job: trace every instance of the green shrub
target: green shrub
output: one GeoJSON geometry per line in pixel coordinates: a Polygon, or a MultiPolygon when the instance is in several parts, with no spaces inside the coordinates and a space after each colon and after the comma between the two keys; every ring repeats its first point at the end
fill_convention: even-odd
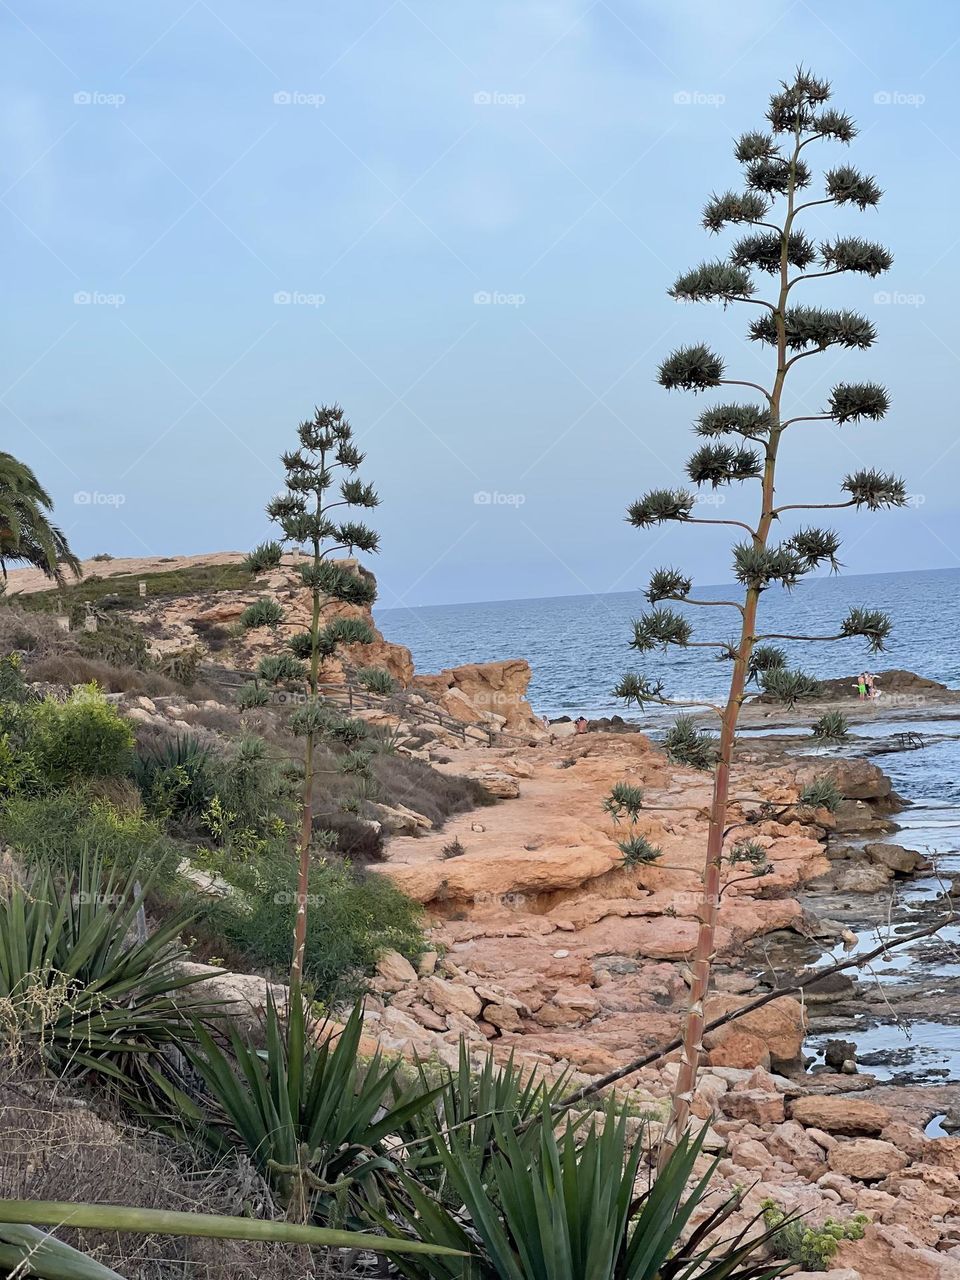
{"type": "Polygon", "coordinates": [[[86,855],[98,855],[106,867],[124,872],[139,862],[144,868],[157,870],[158,883],[169,882],[175,876],[181,855],[176,845],[165,836],[160,826],[138,812],[122,813],[106,800],[78,789],[41,795],[18,794],[8,799],[0,815],[0,835],[29,865],[44,861],[69,872],[78,871],[86,855]]]}
{"type": "Polygon", "coordinates": [[[270,693],[266,688],[254,681],[249,681],[239,688],[237,694],[237,705],[241,711],[264,707],[270,703],[270,693]]]}
{"type": "Polygon", "coordinates": [[[812,725],[813,736],[826,743],[842,741],[849,737],[849,723],[841,711],[831,711],[825,713],[812,725]]]}
{"type": "Polygon", "coordinates": [[[307,671],[303,663],[289,653],[282,653],[278,655],[267,655],[260,659],[257,674],[259,678],[273,684],[283,681],[295,681],[302,680],[306,677],[307,671]]]}
{"type": "Polygon", "coordinates": [[[815,809],[820,808],[826,809],[830,812],[834,812],[838,809],[843,797],[831,778],[824,776],[815,778],[802,789],[798,798],[798,803],[802,806],[815,809]]]}
{"type": "Polygon", "coordinates": [[[244,629],[251,629],[266,626],[275,626],[283,621],[284,615],[282,607],[274,600],[269,597],[264,596],[243,610],[239,619],[240,626],[244,629]]]}
{"type": "Polygon", "coordinates": [[[378,1052],[368,1064],[361,1063],[362,1006],[356,1004],[340,1035],[315,1043],[299,992],[283,1020],[269,995],[266,1013],[266,1052],[262,1054],[235,1029],[229,1030],[229,1054],[208,1033],[200,1031],[198,1049],[188,1048],[189,1060],[227,1120],[227,1135],[219,1124],[200,1123],[199,1130],[216,1155],[241,1150],[270,1187],[288,1217],[295,1221],[340,1219],[344,1213],[364,1213],[366,1200],[378,1201],[377,1182],[390,1179],[395,1165],[389,1158],[389,1137],[431,1106],[443,1087],[427,1088],[418,1082],[397,1097],[393,1085],[401,1063],[386,1064],[378,1052]]]}
{"type": "Polygon", "coordinates": [[[283,551],[281,544],[276,541],[264,541],[256,546],[245,558],[242,562],[243,567],[251,573],[258,573],[265,570],[278,567],[281,562],[283,551]]]}
{"type": "MultiPolygon", "coordinates": [[[[316,862],[312,870],[304,974],[322,1000],[345,999],[360,993],[383,950],[394,949],[412,959],[424,949],[420,907],[398,891],[386,876],[364,873],[333,859],[316,862]]],[[[226,870],[227,878],[238,885],[238,894],[212,903],[207,921],[234,950],[244,955],[253,968],[283,973],[289,966],[297,890],[295,862],[288,841],[275,841],[267,857],[226,870]]]]}
{"type": "Polygon", "coordinates": [[[0,702],[21,704],[29,701],[30,693],[23,676],[22,664],[18,654],[8,654],[0,658],[0,702]]]}
{"type": "Polygon", "coordinates": [[[76,874],[62,879],[41,863],[24,886],[14,884],[0,899],[0,1057],[15,1062],[30,1053],[57,1074],[99,1072],[113,1081],[134,1079],[139,1058],[153,1058],[166,1045],[179,1042],[190,1035],[190,1023],[180,1009],[176,993],[199,980],[174,970],[175,939],[185,919],[171,919],[145,941],[130,943],[130,935],[142,897],[135,888],[138,877],[148,882],[148,869],[134,866],[124,875],[111,875],[97,858],[84,858],[76,874]]]}
{"type": "Polygon", "coordinates": [[[100,622],[97,630],[92,632],[82,631],[75,637],[77,647],[81,655],[90,659],[106,661],[113,666],[128,666],[142,671],[151,666],[146,636],[139,627],[120,617],[114,617],[108,623],[100,622]]]}
{"type": "Polygon", "coordinates": [[[819,1227],[808,1226],[801,1220],[789,1220],[783,1210],[770,1198],[762,1202],[763,1219],[767,1227],[772,1230],[771,1246],[774,1256],[787,1259],[812,1272],[826,1272],[842,1241],[862,1239],[869,1219],[866,1214],[858,1213],[844,1223],[828,1217],[819,1227]]]}
{"type": "Polygon", "coordinates": [[[199,645],[189,645],[163,655],[154,664],[157,671],[185,687],[192,687],[196,682],[203,651],[199,645]]]}
{"type": "Polygon", "coordinates": [[[134,738],[131,727],[95,685],[77,687],[64,703],[50,698],[24,709],[22,728],[24,749],[33,757],[39,774],[47,785],[57,788],[85,778],[122,776],[128,773],[132,763],[134,738]]]}
{"type": "Polygon", "coordinates": [[[387,696],[393,693],[396,688],[395,681],[387,670],[369,667],[359,669],[356,673],[356,678],[359,685],[368,691],[376,695],[387,696]]]}
{"type": "Polygon", "coordinates": [[[148,815],[166,825],[184,826],[199,822],[214,794],[209,768],[210,754],[195,738],[178,735],[176,739],[167,741],[135,757],[132,773],[148,815]]]}
{"type": "Polygon", "coordinates": [[[484,1169],[468,1127],[436,1132],[436,1152],[449,1186],[444,1202],[454,1198],[463,1211],[450,1213],[432,1190],[401,1171],[402,1192],[391,1197],[390,1212],[376,1215],[388,1235],[411,1236],[471,1252],[470,1271],[457,1259],[425,1257],[415,1262],[398,1256],[396,1266],[410,1280],[461,1280],[466,1274],[478,1280],[570,1280],[574,1277],[596,1280],[687,1280],[774,1280],[785,1268],[761,1262],[767,1235],[753,1239],[721,1229],[743,1198],[711,1199],[710,1188],[717,1161],[702,1176],[694,1172],[704,1138],[682,1137],[653,1181],[640,1176],[645,1144],[630,1133],[628,1111],[612,1098],[603,1116],[594,1117],[585,1132],[582,1117],[568,1117],[561,1127],[546,1098],[541,1097],[534,1125],[518,1134],[511,1113],[492,1118],[491,1154],[484,1169]]]}
{"type": "Polygon", "coordinates": [[[652,844],[643,835],[636,835],[618,843],[618,847],[623,855],[623,865],[628,868],[632,868],[642,865],[648,865],[663,856],[663,849],[652,844]]]}

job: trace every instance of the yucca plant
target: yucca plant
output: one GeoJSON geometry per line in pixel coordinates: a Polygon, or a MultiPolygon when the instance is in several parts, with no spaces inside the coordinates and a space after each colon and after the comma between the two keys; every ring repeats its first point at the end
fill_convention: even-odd
{"type": "Polygon", "coordinates": [[[17,1205],[24,1202],[0,1202],[0,1274],[6,1277],[34,1277],[40,1280],[125,1280],[120,1274],[70,1246],[53,1235],[42,1231],[34,1226],[18,1222],[5,1223],[2,1216],[8,1204],[17,1205]]]}
{"type": "Polygon", "coordinates": [[[166,740],[162,744],[135,756],[132,768],[133,779],[141,793],[146,809],[151,816],[182,822],[197,822],[213,797],[214,787],[210,774],[211,752],[194,737],[179,734],[175,740],[166,740]]]}
{"type": "Polygon", "coordinates": [[[470,1142],[453,1135],[443,1163],[463,1211],[452,1214],[408,1176],[393,1202],[394,1222],[384,1216],[383,1229],[399,1235],[404,1232],[474,1254],[474,1258],[396,1258],[397,1269],[413,1280],[685,1280],[774,1280],[789,1264],[767,1265],[759,1260],[769,1233],[747,1241],[747,1228],[720,1244],[705,1244],[741,1204],[738,1196],[719,1204],[704,1218],[701,1213],[717,1163],[687,1191],[704,1138],[682,1138],[654,1181],[638,1194],[636,1188],[645,1151],[642,1139],[630,1140],[627,1110],[611,1100],[603,1117],[594,1117],[582,1138],[582,1122],[570,1117],[559,1136],[554,1132],[555,1116],[545,1107],[535,1127],[536,1141],[526,1142],[503,1120],[494,1121],[497,1150],[484,1171],[470,1142]],[[695,1211],[702,1219],[683,1241],[695,1211]]]}
{"type": "Polygon", "coordinates": [[[55,1074],[94,1072],[117,1085],[128,1102],[156,1084],[157,1056],[170,1045],[180,1045],[193,1032],[190,1014],[202,1016],[219,1010],[219,1003],[181,998],[200,979],[175,969],[176,939],[188,918],[172,917],[144,941],[130,942],[145,890],[135,891],[140,873],[136,867],[127,875],[105,872],[98,858],[83,857],[78,875],[61,883],[46,864],[37,868],[26,884],[14,883],[0,900],[0,1054],[14,1060],[35,1054],[55,1074]]]}
{"type": "MultiPolygon", "coordinates": [[[[445,1196],[448,1187],[443,1158],[452,1138],[468,1145],[482,1171],[494,1150],[497,1120],[514,1126],[519,1133],[535,1134],[530,1121],[539,1116],[544,1107],[556,1106],[570,1085],[567,1071],[550,1081],[536,1071],[524,1071],[515,1061],[513,1052],[504,1064],[498,1064],[488,1055],[479,1071],[472,1065],[467,1044],[461,1039],[457,1069],[441,1068],[439,1075],[422,1063],[416,1064],[421,1088],[426,1093],[438,1082],[442,1089],[431,1106],[413,1115],[397,1134],[404,1148],[404,1169],[445,1196]]],[[[404,1087],[397,1078],[391,1085],[399,1102],[404,1087]]]]}
{"type": "Polygon", "coordinates": [[[99,1231],[272,1242],[329,1249],[369,1250],[386,1254],[417,1253],[445,1254],[446,1248],[429,1242],[391,1240],[377,1235],[297,1224],[229,1216],[146,1209],[124,1206],[64,1202],[0,1200],[0,1266],[9,1277],[38,1277],[42,1280],[124,1280],[119,1274],[31,1224],[85,1228],[99,1231]]]}
{"type": "Polygon", "coordinates": [[[271,1187],[292,1221],[328,1220],[337,1211],[352,1215],[364,1193],[373,1195],[376,1182],[398,1172],[385,1141],[438,1098],[442,1089],[417,1086],[397,1092],[392,1089],[400,1061],[387,1065],[378,1051],[366,1064],[361,1061],[362,1005],[355,1006],[340,1035],[316,1044],[316,1028],[308,1026],[303,1001],[292,992],[285,1021],[269,995],[265,1017],[266,1050],[260,1053],[234,1028],[228,1028],[229,1052],[222,1048],[205,1028],[197,1026],[197,1047],[187,1047],[188,1057],[206,1085],[212,1107],[221,1114],[212,1120],[195,1107],[189,1108],[202,1138],[218,1153],[243,1150],[271,1187]]]}

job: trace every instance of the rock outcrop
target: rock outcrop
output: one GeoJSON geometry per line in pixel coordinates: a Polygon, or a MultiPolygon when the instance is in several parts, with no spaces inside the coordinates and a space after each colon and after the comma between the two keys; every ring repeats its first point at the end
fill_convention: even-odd
{"type": "Polygon", "coordinates": [[[430,695],[444,711],[454,719],[474,723],[478,720],[513,734],[541,736],[544,731],[544,724],[534,713],[525,695],[532,675],[529,663],[521,659],[499,662],[473,663],[447,669],[435,675],[416,675],[411,682],[414,689],[430,695]]]}

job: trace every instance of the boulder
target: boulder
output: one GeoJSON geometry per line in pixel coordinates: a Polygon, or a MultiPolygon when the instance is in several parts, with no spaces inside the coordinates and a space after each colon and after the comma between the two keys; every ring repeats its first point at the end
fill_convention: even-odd
{"type": "MultiPolygon", "coordinates": [[[[805,1033],[806,1015],[803,1006],[791,996],[781,996],[759,1009],[750,1012],[705,1036],[705,1045],[711,1052],[711,1062],[717,1062],[712,1053],[729,1035],[745,1033],[758,1038],[765,1046],[769,1059],[766,1063],[759,1059],[741,1065],[754,1067],[758,1065],[768,1066],[770,1062],[791,1064],[799,1061],[805,1033]]],[[[749,1003],[748,998],[716,993],[705,1001],[705,1018],[708,1023],[716,1018],[740,1008],[749,1003]]]]}
{"type": "Polygon", "coordinates": [[[884,864],[863,862],[858,860],[839,865],[832,879],[833,888],[838,892],[847,893],[865,893],[876,894],[883,890],[893,876],[893,871],[884,864]]]}
{"type": "Polygon", "coordinates": [[[543,724],[534,713],[525,695],[532,673],[529,663],[521,659],[498,662],[468,664],[445,670],[436,675],[413,676],[412,687],[439,701],[449,713],[461,720],[484,721],[487,712],[503,718],[506,732],[541,737],[545,732],[543,724]]]}
{"type": "Polygon", "coordinates": [[[891,1114],[887,1109],[866,1099],[849,1096],[835,1097],[820,1095],[812,1095],[794,1100],[790,1107],[791,1118],[806,1127],[822,1130],[829,1134],[838,1134],[846,1136],[877,1136],[891,1121],[891,1114]]]}
{"type": "Polygon", "coordinates": [[[482,1003],[473,988],[465,984],[450,981],[431,974],[420,981],[420,990],[427,1003],[439,1012],[446,1014],[459,1013],[474,1020],[481,1014],[482,1003]]]}
{"type": "Polygon", "coordinates": [[[785,1117],[784,1100],[782,1095],[777,1092],[769,1092],[757,1089],[728,1092],[719,1099],[720,1107],[724,1114],[732,1119],[744,1120],[760,1126],[781,1124],[785,1117]]]}
{"type": "Polygon", "coordinates": [[[498,799],[513,799],[518,797],[520,793],[520,786],[517,778],[503,771],[478,771],[469,775],[483,786],[485,790],[498,799]]]}
{"type": "Polygon", "coordinates": [[[709,1062],[712,1067],[726,1067],[746,1070],[758,1066],[768,1068],[771,1064],[769,1049],[764,1041],[758,1036],[737,1030],[734,1026],[716,1043],[709,1050],[709,1062]]]}
{"type": "Polygon", "coordinates": [[[510,1031],[519,1031],[523,1028],[520,1016],[516,1008],[512,1004],[498,1003],[486,1004],[483,1010],[483,1019],[497,1029],[510,1031]]]}
{"type": "Polygon", "coordinates": [[[942,1137],[928,1140],[924,1145],[923,1152],[923,1162],[934,1167],[951,1170],[955,1173],[960,1173],[960,1137],[942,1137]]]}
{"type": "Polygon", "coordinates": [[[794,1121],[787,1121],[776,1125],[764,1141],[770,1155],[797,1169],[806,1178],[816,1178],[824,1173],[826,1165],[826,1154],[822,1147],[808,1135],[807,1131],[794,1121]]]}
{"type": "Polygon", "coordinates": [[[878,1181],[905,1168],[909,1163],[909,1158],[891,1143],[872,1138],[854,1138],[844,1142],[839,1142],[828,1154],[828,1162],[830,1169],[853,1179],[867,1182],[878,1181]]]}
{"type": "Polygon", "coordinates": [[[841,1269],[832,1269],[826,1272],[793,1272],[790,1280],[864,1280],[862,1273],[851,1268],[843,1268],[841,1269]]]}
{"type": "Polygon", "coordinates": [[[380,957],[376,965],[376,972],[382,980],[382,986],[391,991],[398,991],[417,982],[417,973],[413,966],[408,960],[395,950],[387,950],[380,957]]]}
{"type": "Polygon", "coordinates": [[[444,1017],[428,1006],[419,1002],[413,1002],[409,1008],[409,1013],[427,1029],[439,1032],[446,1030],[446,1023],[444,1017]]]}
{"type": "Polygon", "coordinates": [[[929,1249],[917,1247],[911,1236],[901,1228],[873,1223],[867,1227],[862,1240],[841,1242],[834,1259],[838,1267],[850,1267],[865,1280],[960,1280],[960,1262],[929,1249]]]}
{"type": "Polygon", "coordinates": [[[864,845],[864,852],[873,862],[887,868],[892,872],[899,875],[910,875],[922,866],[925,861],[919,853],[897,844],[878,842],[864,845]]]}

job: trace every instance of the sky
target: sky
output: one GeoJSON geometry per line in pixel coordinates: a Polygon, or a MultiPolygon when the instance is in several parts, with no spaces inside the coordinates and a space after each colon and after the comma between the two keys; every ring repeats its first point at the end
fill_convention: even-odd
{"type": "MultiPolygon", "coordinates": [[[[693,417],[711,400],[661,390],[656,366],[677,344],[706,341],[726,357],[731,376],[763,378],[771,356],[743,339],[751,308],[676,305],[665,292],[679,272],[730,248],[699,225],[709,193],[739,185],[732,140],[762,123],[769,92],[801,62],[834,84],[835,104],[857,118],[861,132],[850,149],[823,143],[813,158],[822,169],[847,161],[878,178],[886,194],[877,210],[811,212],[810,235],[858,234],[886,242],[896,259],[887,277],[808,284],[810,302],[859,308],[877,324],[880,342],[868,353],[828,353],[798,368],[786,406],[816,413],[834,382],[882,380],[891,392],[893,412],[879,425],[798,424],[784,439],[781,500],[835,501],[844,474],[865,465],[904,475],[912,505],[883,515],[837,513],[845,567],[857,573],[960,565],[957,327],[960,8],[940,0],[845,0],[488,0],[376,0],[355,4],[186,0],[150,5],[4,0],[0,216],[4,222],[7,331],[0,358],[1,446],[30,463],[55,497],[56,516],[79,554],[148,555],[247,549],[271,533],[262,508],[282,482],[278,458],[316,404],[341,402],[367,455],[362,475],[378,487],[381,552],[373,559],[382,607],[632,590],[659,564],[680,564],[705,583],[729,580],[729,528],[634,531],[624,520],[625,507],[649,488],[682,485],[693,417]]],[[[726,496],[724,517],[751,513],[757,497],[751,489],[726,496]]]]}

